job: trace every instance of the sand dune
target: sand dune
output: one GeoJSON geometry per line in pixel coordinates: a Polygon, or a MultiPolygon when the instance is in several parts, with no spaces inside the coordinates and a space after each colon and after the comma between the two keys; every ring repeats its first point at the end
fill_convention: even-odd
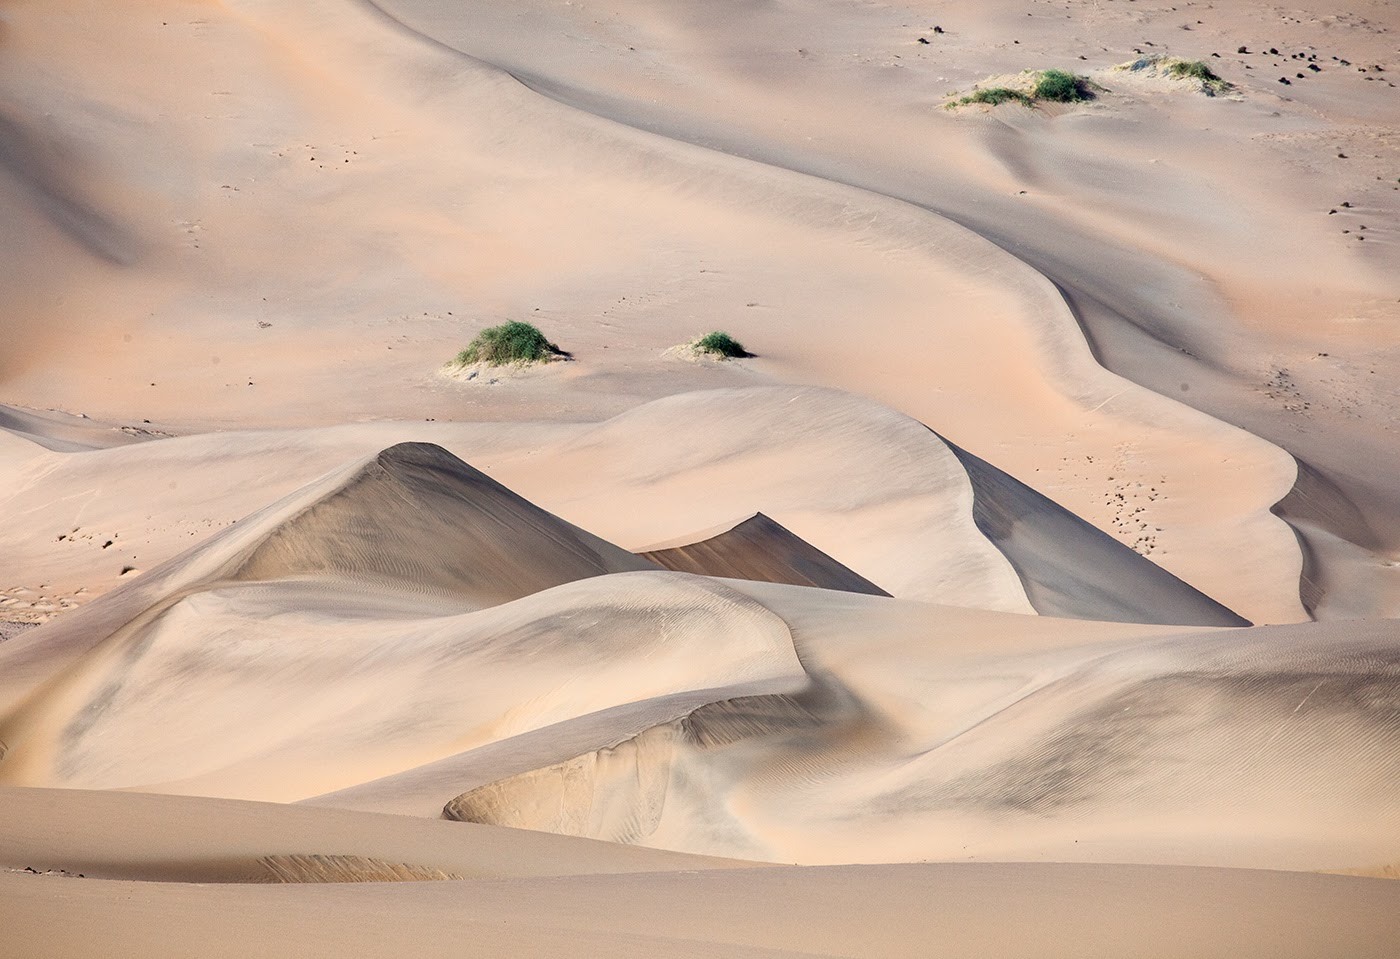
{"type": "MultiPolygon", "coordinates": [[[[1393,338],[1384,325],[1396,298],[1391,227],[1361,243],[1359,225],[1393,224],[1400,205],[1394,186],[1395,130],[1385,63],[1394,57],[1392,12],[1380,3],[1306,4],[1276,24],[1260,25],[1244,5],[1227,5],[1195,19],[1164,8],[1113,16],[1096,3],[1075,2],[1064,18],[1040,16],[1009,0],[965,10],[857,11],[821,2],[797,11],[747,8],[732,19],[704,21],[671,4],[629,4],[629,17],[598,20],[566,8],[530,5],[530,22],[553,27],[547,47],[508,26],[486,3],[463,9],[437,0],[378,0],[401,22],[473,56],[506,67],[548,97],[619,122],[919,205],[975,230],[1054,283],[1088,335],[1096,358],[1130,379],[1271,440],[1329,479],[1337,495],[1333,508],[1354,508],[1375,520],[1396,508],[1383,475],[1393,467],[1395,418],[1384,387],[1397,373],[1393,338]],[[1108,89],[1098,104],[1059,118],[1010,109],[944,119],[931,107],[988,75],[1075,65],[1108,89]],[[1138,90],[1114,69],[1128,54],[1156,52],[1205,60],[1237,88],[1229,101],[1138,90]],[[763,59],[737,36],[802,37],[799,46],[763,59]],[[621,35],[654,58],[612,57],[621,35]],[[949,21],[937,36],[922,19],[949,21]]],[[[1396,548],[1382,535],[1361,540],[1334,573],[1387,610],[1396,585],[1381,561],[1396,548]]],[[[1087,503],[1040,485],[1083,516],[1087,503]]],[[[952,439],[985,456],[986,452],[952,431],[952,439]]]]}
{"type": "Polygon", "coordinates": [[[889,594],[830,557],[811,546],[762,513],[756,514],[726,529],[700,539],[673,545],[656,545],[637,554],[664,568],[708,576],[776,582],[884,596],[889,594]]]}
{"type": "Polygon", "coordinates": [[[1300,627],[1164,636],[1141,632],[1104,642],[1083,624],[1049,620],[1010,624],[1005,617],[813,595],[789,587],[741,586],[786,617],[815,688],[792,701],[753,698],[705,708],[613,747],[477,789],[447,805],[452,817],[610,839],[609,822],[644,820],[650,832],[630,839],[657,846],[778,861],[882,861],[928,859],[1109,859],[1291,868],[1329,868],[1328,863],[1400,856],[1391,840],[1400,816],[1388,785],[1394,781],[1396,636],[1394,629],[1300,627]]]}
{"type": "MultiPolygon", "coordinates": [[[[119,94],[126,123],[72,122],[72,152],[97,168],[87,181],[150,244],[120,275],[67,252],[86,279],[68,281],[64,314],[25,312],[66,337],[113,339],[100,362],[75,359],[65,380],[45,375],[43,351],[9,385],[33,407],[83,403],[92,415],[193,427],[323,423],[376,416],[598,419],[667,393],[763,378],[841,386],[896,406],[1103,528],[1112,527],[1117,505],[1102,498],[1105,483],[1134,498],[1128,540],[1161,527],[1154,556],[1175,574],[1253,622],[1304,619],[1296,588],[1301,561],[1293,531],[1268,511],[1294,481],[1294,462],[1278,448],[1103,371],[1057,283],[973,231],[891,192],[726,155],[633,128],[544,99],[486,61],[467,57],[344,0],[124,20],[72,3],[50,11],[102,30],[131,58],[148,51],[162,69],[123,83],[121,61],[93,63],[74,83],[97,110],[119,94]],[[578,362],[513,381],[507,389],[446,383],[432,373],[484,319],[534,311],[578,362]],[[719,323],[734,326],[761,354],[738,369],[664,362],[661,351],[719,323]],[[168,153],[187,158],[170,192],[143,199],[168,153]],[[287,195],[306,198],[306,217],[288,226],[281,219],[287,195]],[[1257,559],[1248,574],[1221,559],[1246,543],[1257,559]],[[154,141],[140,133],[160,109],[173,120],[154,141]],[[866,360],[862,342],[904,344],[866,360]],[[1170,488],[1169,498],[1150,501],[1137,484],[1170,488]],[[74,316],[103,317],[101,331],[75,325],[74,316]],[[609,243],[597,243],[592,224],[609,223],[609,243]],[[792,316],[804,317],[800,337],[785,328],[792,316]],[[229,66],[260,63],[251,76],[229,66]],[[356,276],[353,294],[336,280],[356,276]]],[[[15,63],[45,77],[74,54],[32,10],[10,25],[15,63]]],[[[37,115],[65,95],[48,84],[29,85],[20,104],[37,115]]],[[[1152,283],[1174,302],[1185,298],[1178,284],[1152,283]]],[[[959,129],[951,116],[923,138],[959,129]]]]}
{"type": "Polygon", "coordinates": [[[13,700],[72,660],[133,623],[156,618],[200,590],[216,584],[229,588],[269,580],[295,580],[289,587],[307,589],[318,577],[355,606],[352,592],[407,592],[423,608],[459,611],[493,605],[572,580],[609,572],[649,569],[651,565],[545,513],[435,446],[401,445],[331,473],[107,595],[104,603],[46,631],[40,640],[14,644],[7,650],[8,671],[0,680],[0,694],[13,700]]]}
{"type": "MultiPolygon", "coordinates": [[[[1400,815],[1385,784],[1393,780],[1395,633],[1386,626],[1172,634],[1171,629],[978,612],[823,589],[664,572],[535,508],[436,446],[406,444],[326,477],[126,588],[0,649],[9,677],[44,671],[0,725],[6,782],[294,800],[458,818],[727,857],[821,863],[961,858],[1077,858],[1073,846],[1149,861],[1301,868],[1356,868],[1400,858],[1386,843],[1400,815]],[[1321,764],[1314,744],[1334,737],[1321,764]]],[[[780,573],[782,553],[763,553],[780,573]]]]}
{"type": "Polygon", "coordinates": [[[512,0],[44,0],[0,12],[0,808],[0,953],[45,956],[387,955],[1391,957],[1400,931],[1400,534],[1397,282],[1399,17],[1388,0],[1185,6],[1007,0],[874,4],[512,0]],[[451,373],[445,366],[484,326],[534,322],[572,361],[451,373]],[[1045,68],[1074,70],[1091,99],[956,105],[975,83],[1030,87],[1045,68]],[[716,329],[744,342],[743,358],[684,357],[676,348],[716,329]]]}
{"type": "Polygon", "coordinates": [[[760,510],[859,575],[902,597],[1005,610],[1163,622],[1226,624],[1239,622],[1175,578],[995,469],[968,471],[976,461],[909,418],[840,391],[778,387],[689,393],[648,404],[605,423],[568,426],[485,424],[371,424],[306,431],[224,433],[164,440],[74,457],[14,459],[8,510],[39,514],[52,497],[82,503],[81,523],[39,523],[18,533],[8,562],[37,597],[78,604],[126,580],[122,569],[149,570],[206,536],[340,465],[402,439],[428,436],[564,517],[634,550],[683,538],[760,510]],[[665,441],[679,420],[694,434],[679,448],[665,441]],[[1008,545],[1050,537],[1036,552],[1008,545]],[[1073,582],[1079,599],[1070,601],[1055,579],[1073,582]],[[1090,601],[1084,587],[1091,578],[1098,596],[1090,601]],[[988,526],[989,508],[1004,518],[988,526]]]}
{"type": "Polygon", "coordinates": [[[957,446],[948,444],[968,473],[974,492],[973,514],[979,528],[1014,566],[1036,611],[1047,615],[1122,622],[1214,626],[1250,625],[1244,619],[1037,492],[957,446]]]}
{"type": "Polygon", "coordinates": [[[925,956],[930,948],[990,957],[1038,955],[1072,957],[1104,952],[1133,957],[1232,956],[1381,959],[1391,954],[1400,886],[1384,880],[1265,872],[1108,865],[939,865],[719,871],[492,881],[283,886],[128,883],[1,875],[6,925],[20,941],[42,941],[48,952],[76,957],[177,954],[197,935],[203,955],[297,956],[309,949],[373,956],[399,956],[406,948],[427,956],[459,955],[465,944],[485,954],[544,958],[574,951],[630,957],[925,956]],[[858,908],[852,908],[852,889],[862,890],[858,908]]]}
{"type": "Polygon", "coordinates": [[[275,881],[263,860],[271,858],[348,856],[410,865],[471,878],[504,878],[674,869],[741,868],[743,863],[522,831],[508,831],[428,820],[232,800],[122,792],[1,787],[10,823],[0,866],[13,871],[63,872],[95,879],[180,883],[251,883],[275,881]]]}

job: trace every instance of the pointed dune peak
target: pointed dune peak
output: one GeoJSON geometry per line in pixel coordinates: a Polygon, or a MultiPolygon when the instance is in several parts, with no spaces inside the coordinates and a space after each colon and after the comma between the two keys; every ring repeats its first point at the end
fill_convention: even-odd
{"type": "Polygon", "coordinates": [[[721,532],[692,542],[642,551],[638,555],[667,569],[712,576],[813,587],[882,596],[890,594],[830,556],[803,540],[761,512],[721,532]]]}
{"type": "Polygon", "coordinates": [[[440,447],[424,443],[404,443],[325,475],[72,613],[0,646],[0,714],[102,644],[139,640],[143,626],[183,600],[233,583],[255,584],[285,598],[297,589],[334,597],[342,610],[366,607],[385,615],[438,615],[495,606],[574,581],[612,573],[657,570],[654,565],[540,509],[440,447]]]}
{"type": "Polygon", "coordinates": [[[442,594],[477,605],[493,605],[589,576],[656,568],[647,562],[542,510],[438,446],[425,443],[403,443],[383,451],[347,476],[337,489],[317,498],[282,522],[256,546],[238,568],[235,579],[266,580],[303,576],[376,581],[420,592],[442,594]]]}

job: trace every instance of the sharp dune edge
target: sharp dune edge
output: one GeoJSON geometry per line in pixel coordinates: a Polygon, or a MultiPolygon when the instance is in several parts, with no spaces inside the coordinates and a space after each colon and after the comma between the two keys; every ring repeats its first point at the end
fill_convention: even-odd
{"type": "Polygon", "coordinates": [[[1382,0],[1268,10],[1239,1],[1187,7],[1089,0],[881,5],[398,0],[18,0],[0,10],[0,955],[35,956],[1081,956],[1394,957],[1400,930],[1400,521],[1396,232],[1400,203],[1400,17],[1382,0]],[[572,361],[456,372],[442,366],[485,326],[529,320],[572,361]],[[1097,95],[1084,103],[956,105],[977,84],[1052,67],[1080,72],[1097,95]],[[1137,58],[1201,60],[1229,87],[1121,70],[1137,58]],[[674,348],[712,329],[733,333],[752,355],[685,363],[674,348]]]}
{"type": "Polygon", "coordinates": [[[638,552],[641,556],[671,570],[711,576],[749,579],[885,596],[890,594],[825,554],[820,552],[762,513],[756,513],[743,521],[704,539],[665,547],[657,546],[638,552]]]}

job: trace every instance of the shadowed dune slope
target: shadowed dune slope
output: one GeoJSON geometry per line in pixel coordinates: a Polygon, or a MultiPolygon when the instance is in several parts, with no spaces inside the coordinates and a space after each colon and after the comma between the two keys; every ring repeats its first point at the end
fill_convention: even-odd
{"type": "Polygon", "coordinates": [[[746,698],[708,706],[621,743],[475,789],[447,804],[453,818],[639,842],[664,848],[792,862],[889,861],[920,859],[1111,859],[1286,868],[1346,868],[1400,861],[1400,806],[1391,787],[1400,779],[1400,636],[1392,624],[1342,624],[1171,634],[1109,626],[949,610],[768,584],[735,583],[786,619],[813,685],[795,696],[746,698]]]}
{"type": "Polygon", "coordinates": [[[657,571],[590,578],[482,611],[448,614],[396,593],[299,580],[210,586],[149,610],[72,665],[0,722],[0,739],[10,748],[0,764],[0,780],[15,784],[159,791],[288,801],[346,788],[544,726],[618,706],[707,689],[702,699],[802,688],[806,680],[782,620],[721,582],[657,571]]]}
{"type": "Polygon", "coordinates": [[[651,564],[536,507],[446,451],[432,444],[402,443],[330,473],[257,512],[83,608],[29,636],[7,643],[0,659],[0,711],[61,672],[73,659],[129,626],[138,631],[190,595],[213,585],[279,580],[319,582],[323,591],[347,594],[346,610],[364,606],[363,595],[381,594],[388,610],[420,605],[418,612],[462,612],[507,602],[570,581],[613,572],[655,569],[651,564]]]}
{"type": "Polygon", "coordinates": [[[724,531],[695,542],[640,551],[638,555],[666,569],[711,576],[790,584],[885,596],[890,594],[801,539],[762,513],[758,513],[724,531]]]}
{"type": "Polygon", "coordinates": [[[1249,622],[1153,562],[1021,482],[952,443],[946,443],[967,471],[974,490],[973,514],[978,527],[1014,566],[1033,606],[1043,615],[1109,621],[1198,626],[1248,626],[1249,622]]]}
{"type": "MultiPolygon", "coordinates": [[[[542,511],[434,445],[404,443],[323,478],[80,611],[0,645],[0,671],[17,692],[0,725],[0,779],[10,784],[132,789],[284,800],[449,816],[717,855],[804,863],[1002,856],[1076,858],[1079,844],[1151,861],[1352,869],[1400,859],[1384,841],[1400,820],[1384,780],[1400,776],[1396,636],[1387,624],[1224,632],[983,612],[846,592],[663,571],[542,511]]],[[[970,526],[972,485],[956,457],[928,429],[882,412],[925,461],[947,466],[953,521],[970,526]]],[[[1115,575],[1103,551],[1072,523],[1058,534],[1056,562],[1096,564],[1102,581],[1115,575]]],[[[776,410],[797,403],[864,416],[838,393],[794,390],[776,410]]],[[[714,480],[716,450],[694,451],[688,481],[714,480]]],[[[1017,488],[992,488],[1014,508],[1058,515],[1017,488]]],[[[746,402],[746,391],[724,391],[699,403],[746,402]]],[[[598,456],[598,429],[581,448],[598,456]]]]}
{"type": "Polygon", "coordinates": [[[434,444],[407,443],[388,448],[352,474],[340,488],[284,520],[243,559],[232,577],[244,581],[308,575],[387,582],[401,589],[434,593],[481,607],[516,599],[576,579],[608,573],[652,569],[653,565],[545,512],[434,444]]]}
{"type": "MultiPolygon", "coordinates": [[[[309,499],[297,489],[345,463],[372,460],[377,450],[409,438],[431,439],[556,515],[631,550],[694,542],[695,531],[730,528],[734,517],[760,513],[856,575],[901,598],[1019,612],[1162,623],[1231,625],[1242,622],[1167,571],[993,467],[982,467],[916,420],[867,399],[835,389],[771,386],[697,391],[654,401],[597,424],[375,423],[313,430],[232,432],[163,439],[77,455],[53,453],[7,433],[14,455],[0,458],[0,510],[37,519],[16,529],[3,558],[12,581],[76,603],[130,580],[118,573],[125,565],[149,572],[202,535],[249,514],[280,494],[302,498],[274,509],[273,523],[289,523],[238,575],[331,575],[392,584],[410,577],[442,600],[461,603],[473,574],[449,554],[454,537],[476,537],[503,573],[512,561],[509,534],[495,519],[523,506],[480,475],[393,456],[359,481],[343,476],[344,496],[328,487],[309,499]],[[462,506],[488,496],[496,506],[462,506]],[[440,531],[428,511],[448,520],[440,531]],[[316,495],[335,500],[309,508],[316,495]],[[384,530],[380,514],[395,516],[384,530]]],[[[621,556],[584,535],[581,547],[551,549],[571,577],[596,569],[642,568],[646,560],[621,556]]],[[[1141,501],[1154,493],[1131,489],[1118,511],[1143,525],[1141,501]]],[[[739,568],[691,566],[697,571],[746,577],[739,568]]],[[[790,567],[811,554],[800,551],[782,557],[790,567]]],[[[519,580],[527,586],[543,581],[530,572],[519,580]]],[[[466,545],[456,556],[487,554],[466,545]]]]}

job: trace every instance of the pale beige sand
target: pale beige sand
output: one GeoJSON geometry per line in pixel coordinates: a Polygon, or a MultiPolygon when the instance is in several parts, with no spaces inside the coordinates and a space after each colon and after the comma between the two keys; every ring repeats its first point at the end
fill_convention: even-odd
{"type": "Polygon", "coordinates": [[[579,955],[1393,956],[1400,890],[1400,866],[1400,630],[1399,274],[1400,16],[1388,0],[1187,6],[1113,0],[695,5],[674,0],[220,0],[14,0],[0,14],[0,935],[0,953],[39,956],[579,955]],[[485,324],[535,321],[574,361],[454,378],[441,367],[485,324]],[[976,82],[1046,66],[1080,70],[1102,88],[1090,104],[943,109],[976,82]],[[802,583],[787,585],[660,570],[634,552],[692,543],[759,512],[806,547],[771,531],[705,572],[802,583]],[[1114,66],[1156,54],[1203,60],[1233,85],[1228,96],[1114,66]],[[672,348],[712,329],[729,330],[756,355],[731,363],[685,363],[672,348]],[[893,597],[811,588],[861,581],[893,597]]]}
{"type": "Polygon", "coordinates": [[[1046,620],[1019,625],[995,614],[970,614],[756,584],[739,586],[785,617],[812,685],[798,696],[735,699],[645,732],[629,742],[477,790],[448,805],[453,817],[613,839],[614,823],[626,823],[628,842],[779,861],[836,862],[974,858],[1176,862],[1300,868],[1400,858],[1400,808],[1393,796],[1400,729],[1395,713],[1400,651],[1392,627],[1297,628],[1152,637],[1146,630],[1100,642],[1083,624],[1046,620]]]}
{"type": "Polygon", "coordinates": [[[1400,859],[1396,705],[1400,648],[1389,625],[1312,624],[1268,630],[1173,633],[1170,627],[1087,622],[945,607],[842,592],[664,572],[535,508],[437,447],[405,443],[319,481],[126,587],[0,648],[12,708],[0,722],[1,778],[14,784],[127,789],[325,803],[458,818],[729,857],[812,863],[980,858],[1123,859],[1304,869],[1354,868],[1400,859]]]}
{"type": "MultiPolygon", "coordinates": [[[[758,377],[821,382],[869,394],[921,420],[1103,528],[1113,528],[1118,504],[1105,487],[1131,497],[1125,540],[1159,529],[1153,556],[1175,574],[1253,622],[1303,619],[1296,585],[1301,559],[1293,533],[1267,510],[1292,486],[1295,465],[1277,448],[1107,373],[1096,363],[1070,307],[1051,280],[974,233],[915,204],[645,134],[548,101],[493,67],[461,57],[345,0],[278,8],[254,4],[130,17],[75,1],[18,10],[7,32],[19,130],[38,145],[13,160],[29,191],[15,194],[24,217],[58,205],[64,230],[33,226],[16,255],[15,307],[37,331],[7,380],[10,400],[170,425],[295,424],[388,416],[598,418],[660,394],[758,377]],[[446,382],[433,373],[481,323],[510,314],[535,317],[577,360],[494,386],[446,382]],[[731,326],[760,356],[738,364],[699,366],[666,360],[660,352],[710,326],[731,326]],[[93,106],[51,136],[36,118],[75,95],[93,106]],[[93,61],[73,49],[92,30],[122,56],[93,61]],[[64,303],[35,308],[50,292],[28,276],[62,277],[64,303]],[[1247,572],[1225,559],[1246,543],[1256,559],[1247,572]],[[69,271],[30,269],[40,255],[69,271]],[[60,350],[57,338],[83,340],[83,351],[60,350]],[[293,198],[304,214],[289,222],[283,212],[293,198]],[[172,183],[169,156],[184,158],[172,183]],[[67,76],[63,88],[34,77],[67,76]],[[68,162],[42,162],[46,148],[68,162]],[[83,61],[82,74],[55,69],[83,61]],[[897,344],[871,354],[865,343],[897,344]],[[62,354],[64,376],[49,367],[62,354]]],[[[940,158],[964,139],[962,119],[927,110],[928,130],[899,151],[940,158]]],[[[876,113],[848,129],[873,144],[868,125],[907,129],[906,117],[876,113]]],[[[850,93],[825,100],[846,119],[866,97],[850,93]]],[[[776,120],[770,98],[752,100],[765,123],[776,120]]]]}
{"type": "MultiPolygon", "coordinates": [[[[1202,10],[1073,0],[1052,11],[1013,0],[953,6],[924,3],[866,9],[822,1],[793,8],[747,8],[721,18],[695,17],[684,4],[615,1],[608,16],[539,2],[506,13],[487,3],[379,0],[400,21],[473,56],[505,67],[555,99],[626,124],[908,202],[965,224],[1055,282],[1108,368],[1280,445],[1326,478],[1326,496],[1292,500],[1288,514],[1305,534],[1309,550],[1309,609],[1351,615],[1396,613],[1394,490],[1396,416],[1389,386],[1400,373],[1394,317],[1400,289],[1395,272],[1400,137],[1395,110],[1395,10],[1382,0],[1306,4],[1262,18],[1252,4],[1229,3],[1202,10]],[[1109,90],[1095,105],[1030,113],[1017,106],[950,114],[941,109],[948,95],[992,75],[1053,66],[1087,72],[1109,90]],[[1186,89],[1144,89],[1112,68],[1142,52],[1202,59],[1237,87],[1233,98],[1207,98],[1186,89]],[[518,17],[551,39],[517,29],[518,17]]],[[[1060,440],[1068,459],[1017,467],[1005,449],[993,456],[947,420],[932,425],[1104,526],[1091,501],[1060,490],[1133,469],[1060,440]]],[[[1148,455],[1143,437],[1133,438],[1136,456],[1148,455]]],[[[933,364],[945,340],[930,343],[933,364]]]]}
{"type": "Polygon", "coordinates": [[[400,955],[546,957],[575,954],[633,957],[924,957],[932,952],[993,957],[1102,955],[1194,959],[1204,956],[1315,959],[1389,959],[1397,931],[1400,884],[1378,879],[1265,872],[1120,865],[948,865],[860,866],[472,881],[275,886],[131,883],[21,875],[0,876],[0,910],[10,935],[34,956],[133,957],[186,954],[192,948],[207,956],[400,955]]]}
{"type": "Polygon", "coordinates": [[[270,882],[273,878],[261,861],[271,857],[352,856],[439,870],[472,879],[742,867],[742,863],[517,830],[504,830],[421,819],[230,800],[120,792],[0,787],[7,813],[6,843],[0,853],[0,870],[60,871],[89,878],[190,883],[270,882]]]}

